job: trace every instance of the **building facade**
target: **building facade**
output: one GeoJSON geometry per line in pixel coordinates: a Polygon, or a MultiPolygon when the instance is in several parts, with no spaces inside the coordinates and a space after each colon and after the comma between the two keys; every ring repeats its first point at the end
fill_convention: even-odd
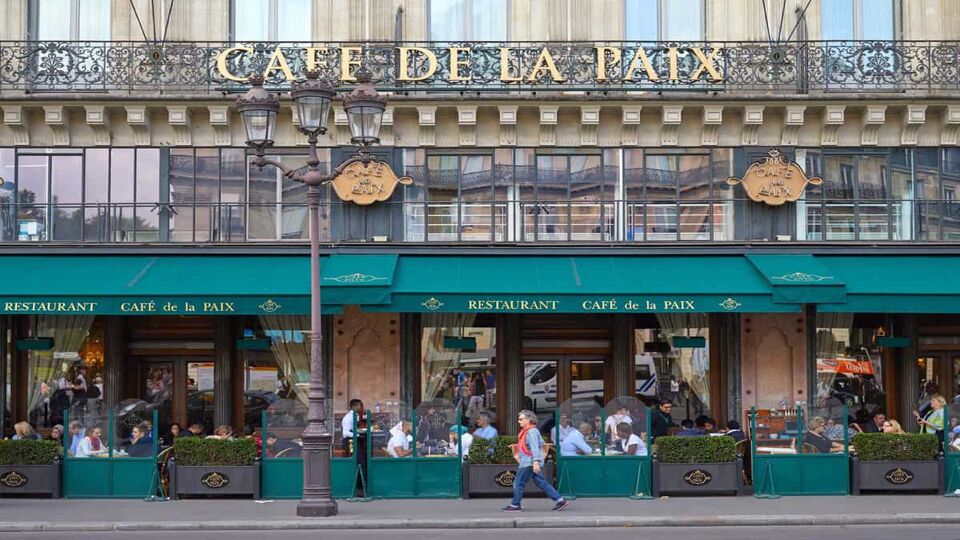
{"type": "MultiPolygon", "coordinates": [[[[470,418],[487,409],[506,433],[521,407],[548,414],[571,398],[605,403],[617,395],[671,396],[684,416],[743,420],[745,411],[837,402],[861,417],[879,409],[910,426],[913,409],[936,391],[951,399],[960,392],[960,202],[960,4],[952,0],[792,0],[783,3],[724,0],[134,0],[11,0],[0,4],[0,261],[6,278],[1,289],[3,431],[24,419],[43,429],[62,422],[78,377],[97,406],[160,410],[161,430],[173,422],[259,427],[262,411],[304,407],[308,379],[309,267],[305,188],[271,168],[255,168],[233,102],[258,73],[276,93],[313,68],[347,91],[363,66],[390,100],[375,153],[414,183],[367,207],[343,200],[330,188],[322,205],[325,366],[334,415],[340,417],[354,397],[379,411],[446,397],[470,418]]],[[[294,167],[306,166],[306,138],[299,134],[296,106],[284,99],[270,156],[294,167]]],[[[353,153],[345,112],[335,104],[330,129],[321,139],[321,161],[333,167],[353,153]]]]}

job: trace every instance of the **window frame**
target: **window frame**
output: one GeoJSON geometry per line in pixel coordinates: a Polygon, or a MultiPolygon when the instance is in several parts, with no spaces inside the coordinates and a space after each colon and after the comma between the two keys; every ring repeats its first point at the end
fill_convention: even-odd
{"type": "MultiPolygon", "coordinates": [[[[28,0],[27,5],[27,30],[26,34],[28,38],[34,41],[62,41],[60,40],[41,39],[39,35],[40,25],[40,3],[44,0],[28,0]]],[[[70,12],[68,17],[70,25],[69,38],[67,41],[75,42],[84,41],[105,41],[103,40],[88,40],[80,38],[80,28],[81,0],[69,0],[70,4],[70,12]]],[[[112,15],[107,22],[107,31],[108,35],[106,41],[109,41],[113,36],[112,15]]],[[[112,2],[106,0],[108,10],[112,10],[112,2]]]]}
{"type": "MultiPolygon", "coordinates": [[[[864,29],[863,25],[864,21],[863,11],[864,7],[864,0],[844,0],[852,3],[853,7],[853,36],[852,41],[864,41],[864,29]]],[[[901,19],[902,7],[901,0],[891,0],[891,18],[893,25],[891,29],[891,40],[899,40],[901,35],[902,23],[901,19]]],[[[825,37],[824,26],[826,19],[823,14],[822,4],[821,3],[820,22],[820,37],[822,41],[827,41],[835,43],[847,42],[852,40],[834,39],[828,39],[825,37]]]]}
{"type": "MultiPolygon", "coordinates": [[[[290,42],[285,40],[279,40],[278,31],[280,0],[267,0],[268,4],[267,11],[267,36],[265,40],[254,40],[253,42],[263,41],[272,43],[277,42],[290,42]]],[[[229,31],[230,41],[237,42],[237,27],[236,23],[237,9],[237,0],[230,0],[229,9],[229,31]]],[[[314,38],[313,27],[312,23],[315,9],[314,2],[309,2],[310,12],[307,16],[310,21],[311,34],[306,41],[292,41],[295,43],[312,42],[314,38]]]]}
{"type": "MultiPolygon", "coordinates": [[[[474,27],[471,23],[473,10],[475,0],[463,0],[465,8],[462,15],[461,26],[462,38],[455,41],[470,42],[495,42],[499,40],[493,40],[479,39],[474,36],[474,27]]],[[[432,42],[444,42],[435,38],[432,34],[433,12],[434,3],[439,1],[441,2],[449,0],[426,0],[426,27],[427,41],[432,42]]],[[[505,36],[503,41],[509,41],[512,35],[509,14],[511,13],[513,5],[513,0],[504,0],[506,4],[506,8],[503,15],[504,29],[505,36]]]]}
{"type": "MultiPolygon", "coordinates": [[[[666,36],[667,24],[667,11],[665,8],[668,4],[670,0],[655,0],[657,3],[657,34],[655,42],[672,42],[679,41],[666,36]]],[[[622,20],[622,34],[625,41],[650,42],[650,40],[632,38],[628,37],[628,18],[627,16],[631,0],[624,0],[624,8],[622,20]]],[[[698,0],[700,15],[700,24],[699,37],[697,41],[706,41],[706,4],[705,0],[698,0]]]]}

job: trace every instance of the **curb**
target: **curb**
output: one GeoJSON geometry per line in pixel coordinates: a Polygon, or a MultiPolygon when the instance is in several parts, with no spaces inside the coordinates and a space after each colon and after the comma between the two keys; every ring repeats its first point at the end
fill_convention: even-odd
{"type": "Polygon", "coordinates": [[[293,521],[237,521],[165,522],[137,521],[68,523],[0,522],[2,532],[63,532],[158,531],[183,531],[212,530],[229,531],[250,530],[269,531],[292,530],[338,530],[349,529],[378,530],[417,529],[508,529],[585,527],[590,528],[669,527],[782,526],[883,525],[937,525],[960,524],[960,513],[915,514],[889,514],[870,516],[828,515],[771,515],[767,516],[747,515],[682,517],[644,517],[622,516],[587,517],[533,517],[458,519],[412,519],[398,520],[376,519],[300,519],[293,521]]]}

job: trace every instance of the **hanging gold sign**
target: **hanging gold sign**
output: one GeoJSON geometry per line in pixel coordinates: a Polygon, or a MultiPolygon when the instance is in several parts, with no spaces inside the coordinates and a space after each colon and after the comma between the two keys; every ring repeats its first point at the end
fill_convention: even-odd
{"type": "Polygon", "coordinates": [[[358,205],[370,205],[376,202],[388,201],[398,184],[409,185],[413,183],[413,178],[406,176],[398,177],[388,164],[380,161],[373,161],[366,163],[355,161],[344,168],[331,182],[336,194],[341,200],[352,202],[358,205]]]}
{"type": "Polygon", "coordinates": [[[822,185],[822,179],[818,177],[807,178],[804,172],[797,163],[788,161],[785,156],[775,149],[771,149],[763,160],[752,164],[742,178],[731,177],[726,181],[731,186],[741,184],[751,200],[773,206],[783,205],[784,203],[797,201],[804,191],[807,184],[822,185]]]}

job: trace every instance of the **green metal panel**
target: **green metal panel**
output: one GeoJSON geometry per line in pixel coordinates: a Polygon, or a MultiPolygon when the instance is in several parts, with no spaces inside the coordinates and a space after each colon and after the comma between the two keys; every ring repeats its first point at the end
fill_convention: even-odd
{"type": "MultiPolygon", "coordinates": [[[[261,491],[263,499],[301,499],[303,494],[303,458],[263,458],[261,465],[261,491]]],[[[332,462],[330,467],[334,469],[332,462]]]]}
{"type": "Polygon", "coordinates": [[[112,487],[111,498],[122,498],[141,499],[156,495],[157,487],[157,463],[155,457],[145,458],[115,457],[109,460],[111,465],[111,483],[112,487]]]}
{"type": "Polygon", "coordinates": [[[651,491],[651,463],[649,457],[635,456],[569,456],[560,458],[557,464],[557,479],[558,489],[564,496],[587,497],[627,497],[639,495],[649,495],[651,491]]]}
{"type": "MultiPolygon", "coordinates": [[[[357,479],[357,464],[355,458],[331,458],[331,490],[333,498],[349,498],[355,496],[357,479]]],[[[299,484],[302,490],[302,470],[301,468],[299,484]]]]}
{"type": "Polygon", "coordinates": [[[944,460],[945,473],[944,477],[945,485],[945,492],[952,495],[960,489],[960,452],[948,450],[945,455],[944,460]]]}
{"type": "Polygon", "coordinates": [[[762,455],[754,455],[753,474],[754,491],[756,495],[848,495],[850,491],[849,479],[850,475],[849,456],[844,453],[830,454],[762,455]]]}
{"type": "Polygon", "coordinates": [[[368,457],[368,476],[367,483],[369,490],[368,496],[378,498],[414,498],[418,496],[417,483],[417,459],[412,457],[402,458],[390,458],[368,457]]]}
{"type": "Polygon", "coordinates": [[[112,465],[110,458],[79,458],[67,457],[64,461],[64,498],[112,498],[112,483],[114,479],[111,473],[112,465]]]}

